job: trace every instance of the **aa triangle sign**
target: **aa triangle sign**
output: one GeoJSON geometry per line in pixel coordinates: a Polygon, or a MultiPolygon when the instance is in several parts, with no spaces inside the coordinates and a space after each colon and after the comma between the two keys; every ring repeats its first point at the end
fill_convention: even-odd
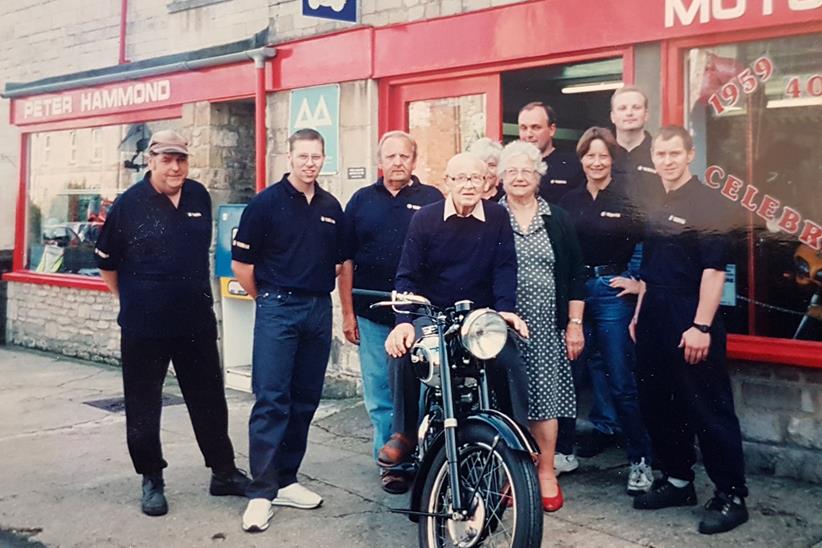
{"type": "Polygon", "coordinates": [[[290,94],[289,117],[289,135],[300,129],[310,128],[318,131],[323,137],[325,141],[325,160],[321,174],[334,174],[338,172],[339,166],[339,97],[340,91],[338,83],[333,85],[292,90],[290,94]]]}

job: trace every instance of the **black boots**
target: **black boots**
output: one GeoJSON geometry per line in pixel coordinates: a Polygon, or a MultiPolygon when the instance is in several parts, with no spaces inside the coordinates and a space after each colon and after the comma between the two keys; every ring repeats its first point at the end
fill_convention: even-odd
{"type": "Polygon", "coordinates": [[[168,506],[167,501],[164,495],[164,482],[162,474],[143,475],[142,488],[142,510],[144,514],[151,516],[160,516],[165,515],[168,511],[168,506]]]}

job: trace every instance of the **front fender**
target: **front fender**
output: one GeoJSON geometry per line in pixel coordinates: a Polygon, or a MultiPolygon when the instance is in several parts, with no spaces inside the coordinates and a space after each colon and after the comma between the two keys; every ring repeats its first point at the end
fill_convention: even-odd
{"type": "MultiPolygon", "coordinates": [[[[539,454],[539,446],[527,428],[523,428],[505,414],[495,410],[485,410],[472,415],[460,422],[471,424],[481,424],[494,430],[500,437],[502,442],[511,450],[526,452],[530,454],[539,454]]],[[[445,437],[444,432],[440,432],[431,444],[418,467],[415,480],[411,492],[410,509],[417,512],[422,511],[421,504],[421,499],[426,477],[430,473],[433,462],[444,444],[445,437]]],[[[419,516],[409,513],[409,519],[414,522],[419,522],[419,516]]],[[[458,443],[460,427],[457,427],[458,443]]]]}

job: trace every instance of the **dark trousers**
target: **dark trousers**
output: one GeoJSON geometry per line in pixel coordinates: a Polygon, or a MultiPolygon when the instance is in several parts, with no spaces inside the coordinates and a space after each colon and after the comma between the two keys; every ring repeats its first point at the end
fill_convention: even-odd
{"type": "Polygon", "coordinates": [[[726,367],[726,333],[718,317],[711,330],[711,344],[707,361],[694,365],[685,362],[683,349],[677,348],[683,332],[691,326],[698,301],[698,295],[653,288],[649,288],[643,301],[637,328],[637,375],[642,413],[663,472],[670,477],[691,481],[695,477],[692,468],[696,461],[694,439],[698,440],[707,474],[719,490],[743,497],[747,495],[740,427],[734,408],[731,386],[726,367]]]}
{"type": "MultiPolygon", "coordinates": [[[[650,465],[651,449],[650,440],[645,428],[640,410],[637,385],[635,378],[635,349],[629,335],[628,327],[635,308],[635,300],[617,296],[620,290],[611,287],[610,283],[614,276],[591,277],[586,283],[585,318],[585,349],[577,364],[573,364],[576,382],[580,368],[587,368],[591,376],[595,406],[599,409],[611,407],[615,410],[626,441],[626,452],[630,462],[637,462],[643,457],[650,465]]],[[[573,450],[575,419],[563,418],[559,423],[557,451],[569,455],[573,450]]],[[[600,425],[594,423],[594,427],[601,431],[600,425]]],[[[610,435],[615,432],[602,432],[610,435]]]]}
{"type": "MultiPolygon", "coordinates": [[[[509,336],[507,343],[496,359],[488,361],[486,370],[490,389],[496,396],[500,409],[524,428],[528,427],[527,411],[528,401],[528,376],[514,340],[509,336]]],[[[394,400],[393,431],[402,433],[412,440],[416,440],[419,412],[420,382],[414,373],[410,361],[410,352],[399,358],[391,358],[390,363],[390,378],[394,400]]]]}
{"type": "Polygon", "coordinates": [[[160,439],[160,423],[162,404],[162,390],[169,363],[173,362],[178,381],[189,413],[196,439],[207,466],[215,470],[223,470],[234,466],[234,452],[228,434],[228,413],[215,333],[211,331],[195,337],[167,338],[145,338],[123,330],[121,338],[121,349],[128,449],[137,474],[158,474],[168,465],[163,458],[160,439]]]}
{"type": "Polygon", "coordinates": [[[306,450],[309,427],[320,400],[330,351],[332,318],[330,296],[310,296],[298,295],[285,291],[263,291],[257,296],[252,363],[252,387],[256,399],[249,421],[249,460],[253,480],[247,491],[248,498],[275,498],[279,488],[296,482],[298,470],[306,450]]]}

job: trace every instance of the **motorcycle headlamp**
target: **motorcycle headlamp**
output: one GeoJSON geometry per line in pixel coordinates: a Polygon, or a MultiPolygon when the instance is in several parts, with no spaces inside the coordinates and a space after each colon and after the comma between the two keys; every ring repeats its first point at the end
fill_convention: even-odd
{"type": "Polygon", "coordinates": [[[501,352],[507,341],[507,325],[505,321],[497,312],[487,308],[472,311],[466,317],[460,329],[461,341],[464,348],[477,359],[484,360],[493,359],[501,352]]]}

